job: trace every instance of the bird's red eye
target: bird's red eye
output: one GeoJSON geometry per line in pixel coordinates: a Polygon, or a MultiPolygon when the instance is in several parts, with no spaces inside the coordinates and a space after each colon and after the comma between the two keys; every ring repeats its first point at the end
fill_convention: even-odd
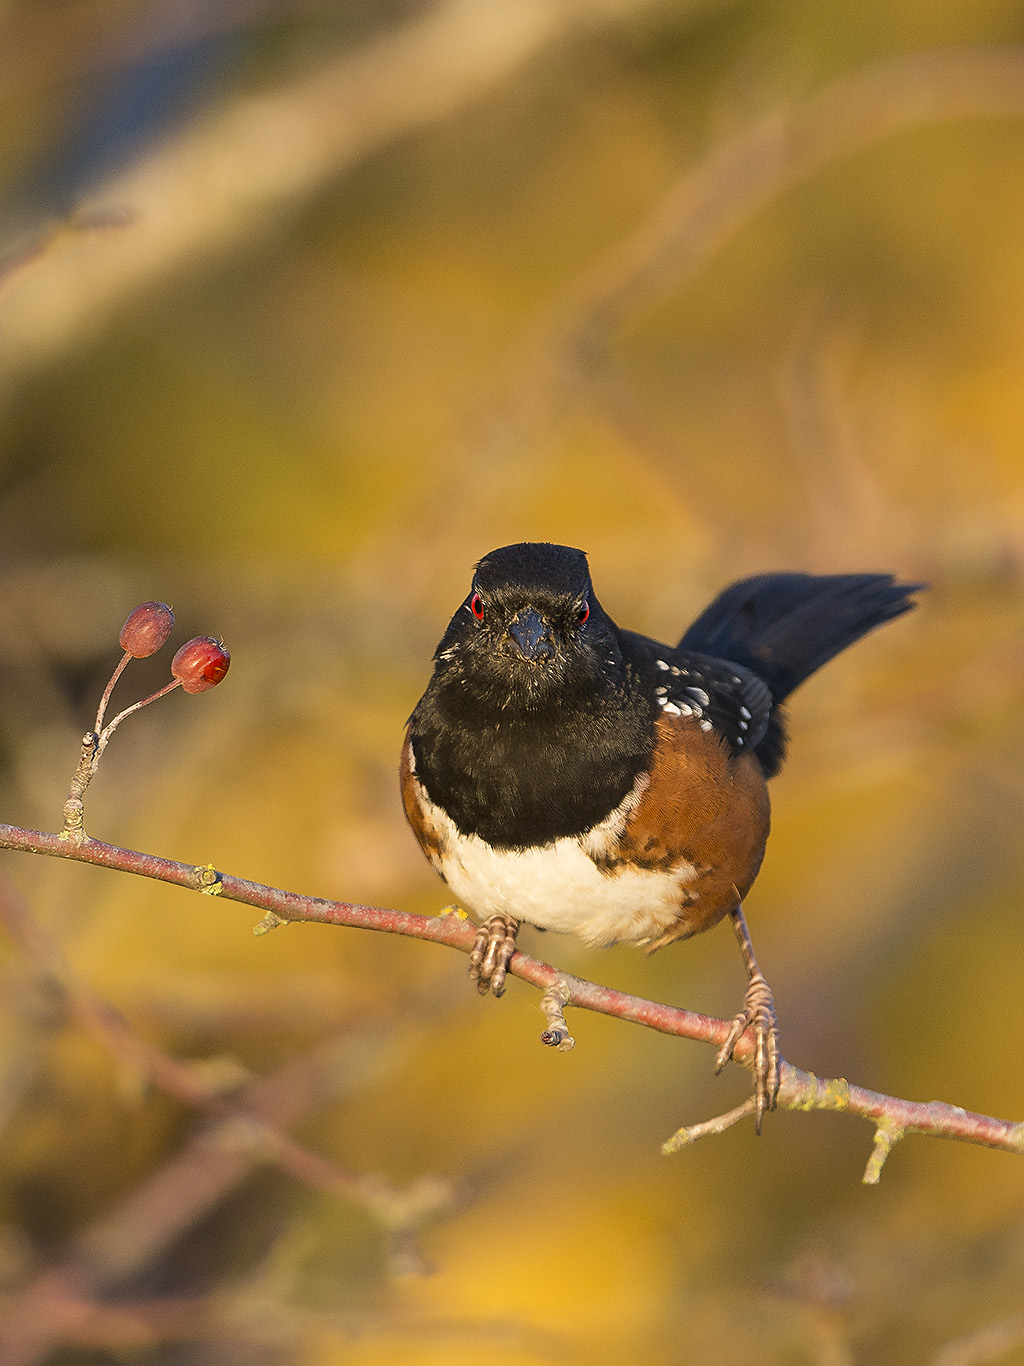
{"type": "Polygon", "coordinates": [[[582,624],[586,622],[590,614],[590,606],[588,600],[584,600],[579,609],[577,615],[577,623],[582,624]]]}
{"type": "Polygon", "coordinates": [[[471,598],[469,603],[470,609],[474,617],[478,620],[482,620],[484,616],[484,608],[480,593],[474,593],[471,598]]]}

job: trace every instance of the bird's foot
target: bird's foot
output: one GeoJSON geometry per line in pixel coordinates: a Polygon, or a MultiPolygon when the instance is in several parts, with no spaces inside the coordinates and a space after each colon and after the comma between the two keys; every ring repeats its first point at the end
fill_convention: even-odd
{"type": "Polygon", "coordinates": [[[504,994],[508,965],[516,949],[516,938],[519,928],[519,920],[507,915],[495,915],[478,928],[473,949],[470,956],[470,978],[476,982],[478,991],[485,995],[490,991],[497,998],[504,994]]]}
{"type": "Polygon", "coordinates": [[[734,1049],[748,1027],[754,1026],[755,1052],[753,1062],[754,1084],[754,1110],[756,1131],[760,1134],[764,1112],[775,1109],[780,1082],[780,1060],[779,1032],[772,991],[758,969],[752,975],[745,995],[743,1008],[733,1021],[729,1033],[716,1058],[716,1073],[720,1072],[732,1058],[734,1049]]]}

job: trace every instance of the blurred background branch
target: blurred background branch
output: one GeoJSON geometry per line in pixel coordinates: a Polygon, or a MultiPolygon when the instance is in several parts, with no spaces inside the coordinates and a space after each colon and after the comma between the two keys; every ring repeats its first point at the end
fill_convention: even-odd
{"type": "MultiPolygon", "coordinates": [[[[718,143],[661,198],[637,226],[575,280],[512,363],[510,378],[476,418],[466,440],[465,465],[456,468],[453,482],[465,482],[465,467],[484,460],[492,485],[511,474],[509,463],[517,461],[563,419],[569,406],[587,402],[651,457],[664,478],[690,478],[691,468],[679,447],[667,449],[644,405],[635,398],[613,350],[625,331],[670,295],[684,290],[739,231],[778,196],[840,160],[915,126],[966,118],[1018,117],[1024,113],[1024,52],[1015,48],[966,48],[899,55],[845,77],[792,107],[781,107],[718,143]]],[[[710,517],[715,512],[706,494],[698,502],[710,517]]]]}
{"type": "Polygon", "coordinates": [[[90,186],[62,232],[45,229],[43,238],[17,250],[14,261],[28,276],[9,288],[0,313],[4,336],[4,371],[9,381],[103,325],[113,311],[171,271],[243,245],[263,232],[280,231],[281,214],[293,214],[319,187],[404,134],[447,117],[509,78],[540,52],[589,25],[611,23],[660,0],[446,0],[438,0],[390,31],[273,89],[231,99],[206,118],[103,183],[90,186]],[[94,227],[121,222],[131,231],[97,234],[94,227]]]}
{"type": "MultiPolygon", "coordinates": [[[[407,1202],[407,1196],[378,1179],[348,1173],[298,1144],[260,1114],[234,1100],[204,1078],[200,1070],[149,1044],[131,1029],[122,1016],[70,972],[55,941],[32,918],[24,902],[4,879],[0,879],[0,920],[9,935],[32,960],[47,991],[58,994],[74,1023],[108,1050],[120,1067],[138,1073],[141,1081],[155,1084],[183,1103],[218,1120],[234,1133],[234,1142],[246,1146],[293,1177],[337,1197],[358,1203],[387,1226],[396,1223],[396,1214],[407,1202]]],[[[455,1191],[435,1182],[439,1206],[455,1200],[455,1191]]]]}

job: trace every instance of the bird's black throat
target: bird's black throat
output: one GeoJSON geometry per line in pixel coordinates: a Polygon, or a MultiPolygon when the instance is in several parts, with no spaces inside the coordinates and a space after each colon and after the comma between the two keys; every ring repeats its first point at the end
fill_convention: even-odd
{"type": "Polygon", "coordinates": [[[474,691],[459,669],[436,673],[411,720],[410,734],[417,775],[431,800],[443,809],[463,834],[475,834],[497,848],[541,846],[561,837],[579,834],[606,818],[622,801],[650,762],[654,732],[654,710],[628,665],[619,660],[613,677],[588,687],[560,687],[556,702],[537,708],[527,689],[513,690],[498,703],[474,691]]]}

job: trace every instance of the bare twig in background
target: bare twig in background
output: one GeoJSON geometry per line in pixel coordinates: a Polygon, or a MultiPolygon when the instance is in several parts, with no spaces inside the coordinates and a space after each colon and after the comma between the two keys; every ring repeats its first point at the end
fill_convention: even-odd
{"type": "Polygon", "coordinates": [[[0,879],[0,921],[23,950],[28,953],[65,1002],[73,1019],[86,1033],[100,1041],[121,1063],[137,1070],[177,1099],[221,1121],[232,1123],[237,1142],[249,1146],[257,1156],[307,1184],[360,1205],[389,1225],[394,1219],[394,1210],[403,1206],[406,1196],[378,1178],[348,1173],[303,1146],[250,1109],[222,1095],[202,1078],[198,1070],[140,1038],[120,1014],[70,972],[56,943],[34,919],[8,882],[0,879]]]}
{"type": "Polygon", "coordinates": [[[836,162],[900,132],[931,123],[971,117],[1019,116],[1024,113],[1024,50],[1016,48],[953,48],[889,58],[830,85],[791,110],[774,113],[722,142],[671,188],[638,227],[579,277],[513,363],[508,382],[477,419],[465,442],[473,459],[516,457],[575,402],[591,396],[593,386],[607,383],[608,349],[642,314],[692,281],[745,224],[782,193],[836,162]]]}
{"type": "Polygon", "coordinates": [[[840,1266],[829,1257],[817,1252],[799,1258],[781,1279],[771,1282],[766,1288],[769,1295],[778,1302],[789,1302],[801,1310],[808,1329],[815,1366],[855,1366],[847,1313],[851,1302],[855,1297],[853,1288],[840,1266]]]}
{"type": "Polygon", "coordinates": [[[6,1366],[31,1366],[57,1345],[127,1353],[164,1344],[225,1341],[255,1347],[301,1348],[308,1341],[364,1339],[371,1332],[375,1346],[395,1346],[472,1344],[481,1349],[512,1348],[554,1361],[564,1360],[565,1343],[557,1334],[527,1327],[513,1320],[455,1321],[380,1315],[371,1311],[319,1311],[296,1305],[268,1302],[265,1297],[245,1291],[201,1297],[170,1296],[154,1300],[132,1300],[109,1305],[89,1299],[69,1289],[61,1296],[55,1286],[44,1310],[50,1316],[49,1331],[35,1344],[13,1344],[3,1359],[6,1366]]]}
{"type": "Polygon", "coordinates": [[[974,1332],[957,1338],[947,1343],[933,1359],[932,1366],[987,1366],[1000,1361],[1024,1341],[1024,1314],[1015,1314],[974,1332]]]}
{"type": "Polygon", "coordinates": [[[108,319],[118,306],[170,271],[227,250],[270,229],[282,212],[304,201],[323,184],[403,134],[443,119],[504,81],[542,51],[586,25],[607,25],[660,0],[500,0],[441,0],[425,14],[281,88],[235,100],[102,187],[91,198],[96,206],[127,206],[137,218],[130,237],[69,239],[43,256],[9,288],[2,311],[3,367],[9,378],[47,360],[108,319]]]}
{"type": "Polygon", "coordinates": [[[824,569],[847,564],[870,547],[887,548],[907,539],[892,526],[900,514],[890,507],[863,454],[848,402],[851,341],[819,302],[808,311],[799,329],[782,377],[782,399],[788,421],[789,447],[800,470],[805,499],[799,510],[802,532],[815,564],[824,569]]]}
{"type": "Polygon", "coordinates": [[[170,1032],[177,1036],[239,1038],[264,1032],[273,1036],[287,1032],[296,1037],[320,1037],[332,1031],[351,1027],[371,1013],[376,1000],[364,982],[341,979],[336,971],[283,972],[274,976],[274,992],[268,995],[263,983],[246,978],[220,977],[215,973],[179,973],[154,981],[140,977],[119,979],[118,992],[127,1014],[143,1020],[157,1032],[170,1032]]]}
{"type": "MultiPolygon", "coordinates": [[[[0,1332],[0,1359],[8,1366],[28,1366],[58,1340],[71,1336],[92,1311],[87,1302],[149,1267],[177,1239],[196,1224],[269,1157],[237,1119],[227,1119],[203,1128],[159,1169],[76,1238],[61,1261],[40,1273],[18,1298],[8,1300],[0,1332]]],[[[261,1125],[280,1133],[366,1083],[389,1055],[390,1035],[375,1039],[364,1031],[361,1036],[341,1036],[314,1047],[276,1072],[245,1087],[235,1102],[236,1111],[249,1117],[248,1129],[261,1125]]],[[[409,1261],[408,1233],[456,1194],[448,1182],[427,1176],[396,1195],[404,1198],[404,1209],[392,1203],[389,1232],[404,1267],[409,1261]]]]}
{"type": "MultiPolygon", "coordinates": [[[[0,825],[0,847],[84,862],[152,878],[253,906],[267,913],[257,930],[263,932],[289,921],[311,921],[398,934],[435,942],[469,953],[474,945],[476,925],[456,914],[430,917],[365,905],[312,898],[238,878],[207,865],[199,867],[112,846],[90,838],[76,845],[58,835],[0,825]]],[[[913,1102],[852,1085],[842,1078],[823,1079],[783,1061],[778,1105],[781,1109],[834,1111],[858,1115],[874,1123],[877,1138],[863,1178],[869,1184],[877,1183],[885,1158],[898,1141],[912,1134],[944,1137],[1024,1154],[1024,1124],[976,1114],[942,1102],[913,1102]]],[[[508,971],[546,992],[557,985],[566,1005],[591,1010],[720,1048],[729,1034],[731,1023],[606,988],[560,971],[517,951],[508,971]]],[[[723,1124],[714,1121],[678,1131],[662,1147],[670,1153],[708,1132],[719,1132],[723,1124]]],[[[734,1060],[750,1068],[755,1048],[749,1031],[735,1048],[734,1060]]],[[[731,1123],[743,1116],[744,1106],[721,1118],[731,1123]]]]}
{"type": "MultiPolygon", "coordinates": [[[[474,0],[443,0],[424,16],[280,90],[237,100],[101,188],[93,197],[95,208],[130,211],[136,218],[129,238],[67,235],[10,288],[3,310],[5,369],[10,377],[49,358],[106,319],[121,303],[169,271],[252,238],[330,179],[402,134],[441,120],[498,84],[538,54],[584,25],[607,24],[659,0],[621,0],[614,6],[575,0],[511,0],[498,6],[474,0]]],[[[840,159],[909,127],[965,117],[1020,115],[1024,110],[1024,57],[1017,48],[949,49],[890,59],[831,85],[788,114],[773,115],[725,141],[671,190],[643,223],[576,282],[518,368],[511,410],[522,415],[574,394],[594,361],[632,319],[693,277],[739,228],[778,194],[840,159]]],[[[499,429],[506,431],[510,415],[503,411],[499,429]]]]}

